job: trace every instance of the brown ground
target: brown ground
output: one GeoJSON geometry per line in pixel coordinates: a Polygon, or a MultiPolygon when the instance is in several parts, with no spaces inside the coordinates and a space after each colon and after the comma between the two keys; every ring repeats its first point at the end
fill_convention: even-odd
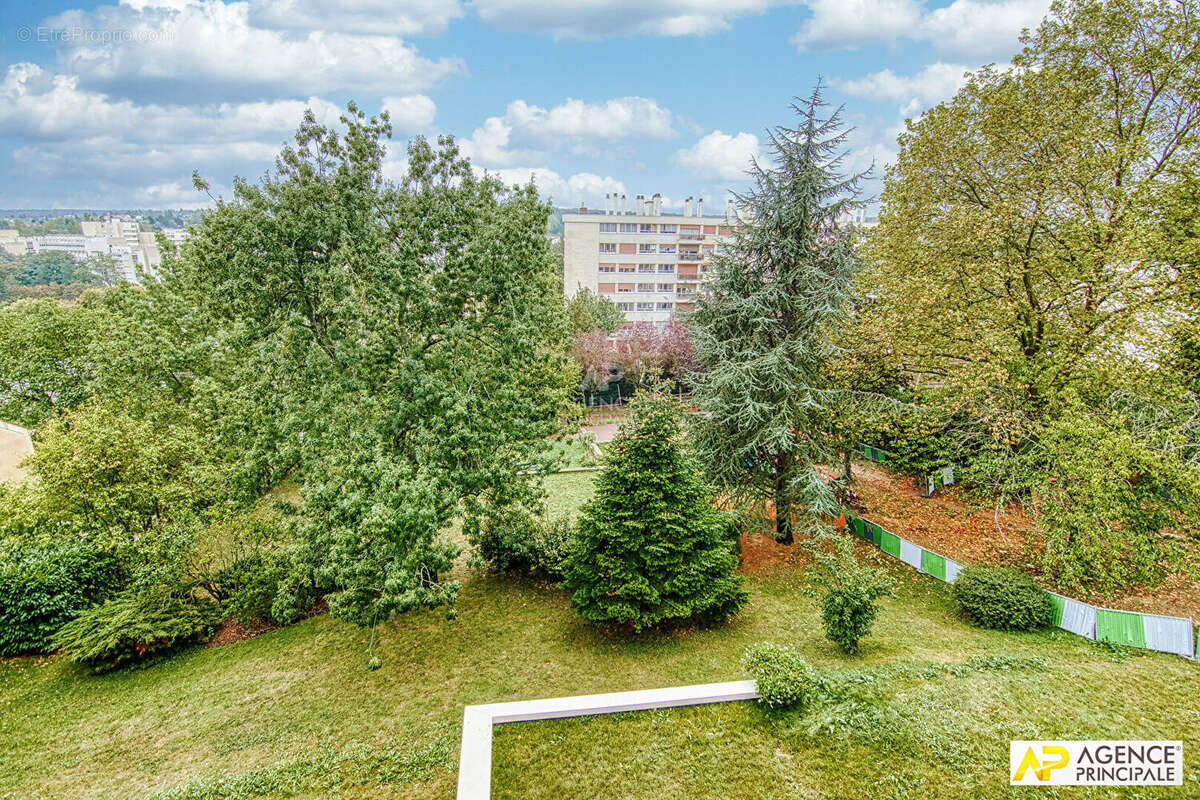
{"type": "Polygon", "coordinates": [[[253,637],[277,628],[274,624],[257,622],[248,627],[233,618],[229,618],[222,622],[211,640],[207,643],[206,647],[218,647],[253,637]]]}
{"type": "MultiPolygon", "coordinates": [[[[1029,558],[1030,547],[1035,550],[1041,545],[1036,539],[1027,544],[1034,526],[1021,508],[1014,504],[1002,509],[973,502],[953,486],[939,491],[932,498],[922,498],[915,479],[894,474],[873,462],[855,461],[853,488],[864,505],[861,515],[909,541],[963,563],[987,562],[1006,564],[1032,573],[1035,568],[1029,558]]],[[[1137,587],[1116,598],[1075,596],[1106,608],[1200,618],[1200,576],[1193,567],[1190,574],[1176,574],[1152,591],[1137,587]]],[[[782,546],[768,536],[755,533],[742,537],[742,571],[753,572],[782,565],[801,566],[809,560],[800,545],[782,546]]],[[[872,546],[860,545],[860,555],[877,549],[872,546]]]]}
{"type": "Polygon", "coordinates": [[[28,438],[24,435],[0,428],[0,482],[19,482],[24,479],[27,472],[18,465],[32,452],[28,438]]]}

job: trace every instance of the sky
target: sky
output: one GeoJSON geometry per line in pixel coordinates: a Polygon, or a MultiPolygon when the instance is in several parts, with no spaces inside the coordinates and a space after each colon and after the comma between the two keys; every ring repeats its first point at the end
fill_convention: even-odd
{"type": "Polygon", "coordinates": [[[384,171],[393,178],[404,174],[405,143],[415,135],[453,134],[474,165],[516,184],[531,179],[558,206],[603,206],[605,193],[663,194],[666,209],[679,208],[687,196],[702,197],[719,214],[730,191],[744,189],[748,160],[765,155],[765,130],[795,120],[789,104],[824,79],[827,99],[854,129],[847,142],[847,167],[881,171],[896,154],[896,137],[908,119],[954,94],[967,71],[987,63],[1006,63],[1019,49],[1019,32],[1040,22],[1049,0],[470,0],[126,0],[117,4],[0,0],[0,208],[195,208],[211,203],[191,185],[195,169],[225,198],[235,175],[254,180],[270,167],[307,108],[332,125],[350,100],[369,113],[388,110],[394,131],[384,171]]]}

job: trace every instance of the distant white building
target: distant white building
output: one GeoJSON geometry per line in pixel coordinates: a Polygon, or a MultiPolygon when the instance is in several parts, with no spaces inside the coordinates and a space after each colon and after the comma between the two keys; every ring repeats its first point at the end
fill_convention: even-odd
{"type": "Polygon", "coordinates": [[[711,258],[720,241],[732,233],[737,224],[730,205],[724,215],[704,215],[703,199],[687,198],[682,214],[663,213],[659,194],[648,198],[640,194],[628,210],[625,195],[606,196],[606,209],[563,214],[564,234],[564,290],[569,298],[585,287],[615,302],[629,323],[644,322],[663,324],[676,314],[692,311],[698,286],[709,276],[711,258]]]}

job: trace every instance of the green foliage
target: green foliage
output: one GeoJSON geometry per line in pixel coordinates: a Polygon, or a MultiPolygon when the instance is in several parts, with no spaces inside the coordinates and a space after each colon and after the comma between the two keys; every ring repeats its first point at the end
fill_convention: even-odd
{"type": "Polygon", "coordinates": [[[286,577],[288,563],[281,555],[272,553],[257,553],[239,559],[219,572],[212,580],[226,598],[224,605],[225,613],[248,627],[257,622],[279,622],[272,613],[280,582],[286,577]]]}
{"type": "Polygon", "coordinates": [[[741,659],[742,670],[756,681],[760,702],[774,709],[789,709],[802,710],[812,702],[816,685],[815,673],[801,655],[792,647],[771,642],[758,642],[747,647],[741,659]]]}
{"type": "Polygon", "coordinates": [[[777,538],[791,542],[794,516],[801,513],[810,527],[823,515],[837,515],[833,494],[813,467],[835,462],[834,446],[825,435],[844,406],[861,402],[861,393],[829,387],[823,370],[837,352],[831,337],[846,320],[852,278],[859,268],[850,231],[838,223],[841,215],[856,208],[860,175],[847,178],[837,171],[845,135],[838,110],[825,119],[819,84],[810,99],[794,107],[799,119],[796,128],[779,127],[769,136],[773,163],[768,169],[756,163],[749,172],[755,188],[739,198],[745,215],[754,221],[731,238],[714,260],[715,276],[699,297],[691,322],[698,370],[694,378],[696,399],[706,413],[695,422],[694,450],[715,486],[737,501],[774,504],[777,538]]]}
{"type": "Polygon", "coordinates": [[[853,540],[850,536],[822,529],[821,533],[807,544],[814,557],[813,580],[826,589],[822,604],[822,621],[826,637],[846,654],[858,654],[860,640],[869,634],[877,613],[876,600],[891,591],[893,581],[885,571],[861,565],[855,556],[853,540]]]}
{"type": "Polygon", "coordinates": [[[479,542],[479,555],[495,569],[504,573],[524,575],[538,575],[560,579],[574,525],[566,516],[543,519],[524,513],[511,515],[507,520],[489,521],[482,530],[479,542]]]}
{"type": "Polygon", "coordinates": [[[32,428],[40,425],[58,409],[73,407],[89,395],[93,365],[88,356],[90,345],[103,332],[97,315],[88,309],[65,305],[53,299],[29,299],[0,307],[0,419],[32,428]]]}
{"type": "Polygon", "coordinates": [[[548,211],[532,186],[508,190],[492,178],[477,176],[450,138],[409,143],[406,174],[399,184],[383,179],[384,139],[391,134],[387,118],[368,119],[352,105],[344,119],[345,133],[319,125],[310,113],[272,171],[257,184],[236,181],[232,199],[203,214],[179,254],[163,259],[167,286],[185,301],[216,343],[205,382],[196,387],[226,441],[243,443],[245,477],[291,474],[302,486],[288,574],[274,605],[278,619],[306,613],[314,597],[327,597],[333,615],[365,625],[409,609],[453,602],[458,584],[442,580],[458,550],[443,534],[461,512],[468,538],[510,503],[529,508],[536,478],[521,468],[538,457],[569,401],[572,379],[560,280],[544,233],[548,211]]]}
{"type": "Polygon", "coordinates": [[[39,433],[37,447],[28,464],[38,481],[38,491],[50,514],[74,529],[104,541],[126,542],[169,519],[211,508],[222,499],[228,487],[224,485],[218,456],[196,417],[174,404],[160,404],[138,410],[113,403],[91,402],[51,421],[39,433]]]}
{"type": "Polygon", "coordinates": [[[1053,611],[1049,595],[1024,574],[1010,568],[986,564],[975,564],[960,571],[953,585],[952,595],[968,618],[977,625],[1000,630],[1018,631],[1031,630],[1051,623],[1053,611]]]}
{"type": "Polygon", "coordinates": [[[1061,587],[1111,593],[1132,585],[1155,585],[1182,563],[1178,546],[1162,536],[1163,530],[1174,529],[1178,533],[1200,530],[1200,466],[1182,460],[1179,445],[1189,433],[1171,425],[1140,429],[1129,410],[1110,406],[1102,414],[1076,408],[1047,424],[1039,439],[1039,451],[1045,459],[1044,471],[1040,472],[1035,516],[1046,545],[1039,558],[1043,570],[1061,587]]]}
{"type": "Polygon", "coordinates": [[[63,649],[72,661],[88,665],[95,671],[106,671],[125,664],[168,652],[205,639],[211,635],[220,619],[220,607],[215,603],[167,591],[127,591],[99,605],[86,610],[60,628],[53,638],[54,647],[63,649]]]}
{"type": "Polygon", "coordinates": [[[611,300],[584,287],[566,302],[567,316],[572,334],[586,334],[596,330],[602,330],[610,334],[624,324],[624,315],[611,300]]]}
{"type": "Polygon", "coordinates": [[[596,482],[596,495],[585,507],[564,568],[564,585],[573,592],[572,605],[586,620],[611,628],[636,631],[694,623],[713,624],[725,621],[748,599],[740,577],[734,574],[737,564],[724,515],[712,506],[712,494],[702,481],[697,465],[680,446],[682,406],[668,396],[650,393],[633,400],[628,417],[606,454],[604,468],[596,482]]]}
{"type": "Polygon", "coordinates": [[[11,546],[0,550],[0,657],[49,652],[51,635],[82,611],[109,597],[121,585],[123,574],[117,560],[110,554],[84,543],[67,540],[41,545],[11,546]]]}

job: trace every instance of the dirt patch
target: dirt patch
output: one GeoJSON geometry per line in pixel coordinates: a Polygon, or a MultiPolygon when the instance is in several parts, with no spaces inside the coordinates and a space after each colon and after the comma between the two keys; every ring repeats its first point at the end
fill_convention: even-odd
{"type": "Polygon", "coordinates": [[[248,627],[241,622],[233,618],[228,618],[220,625],[212,639],[207,643],[207,647],[219,647],[254,637],[277,628],[278,626],[265,622],[257,621],[248,627]]]}
{"type": "MultiPolygon", "coordinates": [[[[863,516],[913,543],[963,563],[989,562],[1008,565],[1038,576],[1029,555],[1040,551],[1042,544],[1029,517],[1017,503],[998,508],[973,501],[955,486],[940,490],[931,498],[922,498],[917,479],[894,474],[872,462],[856,461],[853,468],[854,480],[852,487],[864,504],[863,516]]],[[[1200,575],[1178,574],[1169,577],[1162,586],[1152,589],[1137,586],[1119,596],[1110,598],[1073,594],[1077,598],[1106,608],[1200,618],[1200,575]]]]}

